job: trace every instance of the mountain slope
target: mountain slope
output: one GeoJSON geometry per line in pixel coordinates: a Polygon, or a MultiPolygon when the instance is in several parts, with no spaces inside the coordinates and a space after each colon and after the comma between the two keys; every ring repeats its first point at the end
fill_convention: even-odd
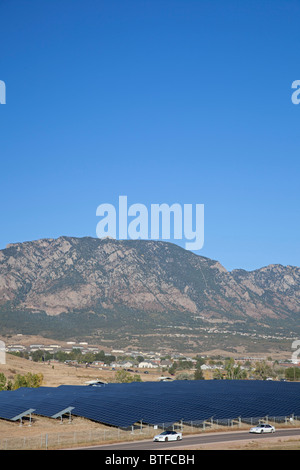
{"type": "Polygon", "coordinates": [[[299,295],[300,268],[291,266],[271,265],[252,272],[241,270],[228,271],[217,261],[196,255],[177,246],[167,242],[134,240],[122,241],[108,239],[61,237],[57,239],[45,239],[29,242],[13,244],[0,251],[0,310],[7,312],[43,312],[52,317],[62,314],[81,313],[96,314],[105,319],[124,322],[134,319],[155,319],[164,317],[168,320],[174,318],[191,319],[199,316],[204,319],[217,319],[232,321],[252,319],[261,320],[265,322],[285,319],[293,321],[299,317],[300,308],[299,295]]]}

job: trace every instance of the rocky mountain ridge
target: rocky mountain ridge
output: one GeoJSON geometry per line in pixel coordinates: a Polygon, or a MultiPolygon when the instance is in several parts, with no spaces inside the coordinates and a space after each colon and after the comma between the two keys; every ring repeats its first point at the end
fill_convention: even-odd
{"type": "Polygon", "coordinates": [[[70,237],[61,237],[57,239],[45,239],[8,245],[6,249],[0,250],[0,310],[5,311],[24,311],[32,313],[44,312],[49,316],[83,312],[107,319],[111,316],[118,320],[119,311],[126,312],[124,320],[129,322],[133,319],[146,318],[175,314],[181,318],[197,318],[236,321],[251,319],[267,322],[274,320],[287,321],[299,319],[300,307],[299,291],[300,269],[294,266],[270,265],[251,272],[239,269],[229,272],[217,261],[197,255],[171,243],[159,241],[98,239],[89,237],[80,238],[70,237]]]}

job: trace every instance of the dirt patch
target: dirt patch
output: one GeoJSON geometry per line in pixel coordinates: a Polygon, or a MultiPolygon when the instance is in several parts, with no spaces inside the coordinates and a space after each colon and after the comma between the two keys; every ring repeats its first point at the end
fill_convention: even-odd
{"type": "Polygon", "coordinates": [[[187,447],[186,446],[185,450],[300,450],[300,439],[298,435],[294,437],[282,437],[278,438],[274,437],[270,438],[266,438],[262,441],[252,440],[251,439],[240,442],[230,441],[223,443],[216,443],[199,445],[187,447]]]}
{"type": "MultiPolygon", "coordinates": [[[[100,368],[96,366],[74,365],[70,365],[53,361],[47,362],[35,362],[18,357],[10,354],[6,354],[6,364],[0,364],[0,373],[2,372],[8,379],[12,380],[16,374],[24,375],[29,372],[36,374],[40,373],[44,376],[42,386],[56,387],[60,385],[86,385],[86,383],[92,380],[102,380],[107,382],[114,381],[116,372],[110,369],[100,368]]],[[[148,374],[144,374],[144,371],[137,371],[143,381],[156,381],[161,374],[161,371],[157,370],[149,370],[148,374]]]]}
{"type": "MultiPolygon", "coordinates": [[[[49,441],[49,447],[77,444],[83,442],[91,443],[113,441],[111,440],[139,438],[125,431],[121,432],[114,428],[79,417],[72,417],[71,422],[67,416],[61,422],[61,418],[53,419],[32,415],[31,424],[28,418],[23,418],[21,427],[19,422],[13,422],[0,419],[0,449],[23,448],[39,448],[40,442],[44,449],[46,434],[49,441]]],[[[95,367],[76,366],[53,362],[34,362],[6,353],[6,364],[0,364],[0,373],[4,373],[7,379],[13,380],[16,374],[26,375],[29,371],[34,374],[43,373],[43,381],[42,386],[55,387],[62,385],[85,385],[92,380],[114,381],[116,371],[100,369],[95,367]]],[[[160,371],[149,371],[149,374],[139,373],[143,381],[156,381],[160,375],[160,371]]]]}

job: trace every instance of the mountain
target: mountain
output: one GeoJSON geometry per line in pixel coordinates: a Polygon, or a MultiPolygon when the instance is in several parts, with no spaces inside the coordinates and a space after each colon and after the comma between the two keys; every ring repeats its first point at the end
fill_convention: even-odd
{"type": "Polygon", "coordinates": [[[0,251],[0,326],[5,330],[32,327],[36,324],[43,329],[56,328],[70,329],[76,324],[79,329],[91,332],[98,328],[114,330],[126,327],[134,332],[157,325],[172,326],[188,325],[195,326],[195,322],[226,322],[230,324],[259,322],[265,325],[283,325],[291,330],[298,324],[300,311],[299,292],[300,268],[292,266],[272,265],[250,272],[240,269],[229,272],[217,261],[197,255],[174,244],[158,241],[101,239],[87,237],[81,238],[61,237],[57,239],[48,239],[12,244],[0,251]]]}

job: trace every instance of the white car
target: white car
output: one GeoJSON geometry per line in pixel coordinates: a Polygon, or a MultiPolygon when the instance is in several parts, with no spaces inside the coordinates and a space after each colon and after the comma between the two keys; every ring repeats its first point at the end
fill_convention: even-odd
{"type": "Polygon", "coordinates": [[[256,426],[251,428],[249,432],[252,433],[261,433],[259,434],[266,433],[274,433],[275,431],[275,427],[269,424],[260,424],[256,426]]]}
{"type": "Polygon", "coordinates": [[[162,441],[166,442],[169,441],[178,440],[176,441],[182,440],[182,433],[177,432],[173,431],[165,431],[163,432],[155,436],[154,435],[153,441],[159,442],[157,441],[162,441]]]}

